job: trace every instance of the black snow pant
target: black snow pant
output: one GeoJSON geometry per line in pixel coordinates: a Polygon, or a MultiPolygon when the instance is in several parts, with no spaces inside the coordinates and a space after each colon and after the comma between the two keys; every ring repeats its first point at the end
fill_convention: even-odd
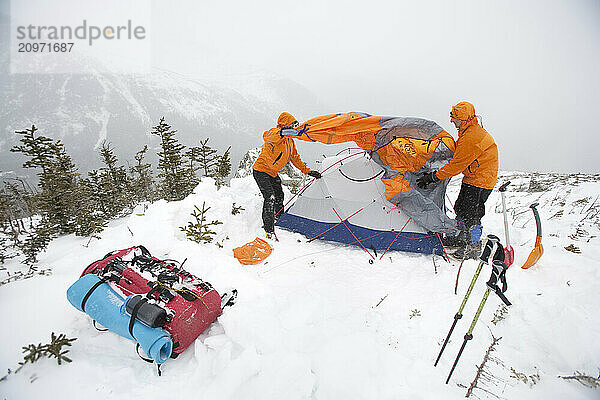
{"type": "Polygon", "coordinates": [[[467,229],[477,225],[481,225],[481,220],[485,213],[485,203],[492,191],[492,189],[486,189],[462,183],[462,185],[457,199],[455,203],[454,208],[457,217],[463,220],[467,229]]]}
{"type": "Polygon", "coordinates": [[[283,206],[284,194],[282,188],[281,180],[279,176],[273,177],[264,172],[253,170],[253,176],[261,192],[264,199],[263,207],[262,211],[263,227],[267,233],[274,232],[274,228],[275,218],[278,218],[279,214],[283,212],[283,206]]]}

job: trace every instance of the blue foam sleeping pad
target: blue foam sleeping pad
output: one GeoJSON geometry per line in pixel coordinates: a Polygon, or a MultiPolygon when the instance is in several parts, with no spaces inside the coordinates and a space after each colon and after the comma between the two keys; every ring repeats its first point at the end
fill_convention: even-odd
{"type": "Polygon", "coordinates": [[[131,340],[138,342],[146,354],[158,364],[161,364],[168,360],[171,355],[173,347],[172,340],[168,332],[160,328],[152,328],[137,320],[135,321],[132,329],[134,337],[129,334],[130,315],[125,312],[125,299],[111,288],[107,283],[103,283],[94,290],[87,300],[85,306],[85,312],[81,307],[81,302],[91,288],[101,279],[93,274],[85,274],[67,290],[67,298],[72,305],[79,310],[83,311],[100,324],[111,331],[131,340]]]}

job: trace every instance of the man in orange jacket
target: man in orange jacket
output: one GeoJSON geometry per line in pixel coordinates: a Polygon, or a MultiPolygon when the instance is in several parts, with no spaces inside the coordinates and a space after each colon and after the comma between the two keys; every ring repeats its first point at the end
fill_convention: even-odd
{"type": "Polygon", "coordinates": [[[445,244],[459,247],[454,256],[461,258],[477,258],[481,247],[480,237],[482,232],[481,219],[485,214],[485,203],[497,182],[498,166],[498,149],[491,135],[478,123],[474,107],[470,102],[460,102],[452,108],[450,115],[451,121],[458,130],[458,138],[453,158],[439,170],[428,173],[417,180],[417,184],[423,188],[431,183],[463,173],[462,185],[454,207],[457,218],[462,231],[458,238],[450,237],[444,240],[445,244]]]}
{"type": "MultiPolygon", "coordinates": [[[[284,112],[278,117],[277,126],[263,133],[264,144],[261,152],[253,166],[253,175],[264,198],[262,214],[263,224],[267,237],[277,239],[274,233],[274,226],[275,220],[283,210],[283,203],[284,195],[278,173],[289,161],[303,173],[311,176],[317,179],[321,178],[321,174],[317,171],[310,170],[301,159],[295,147],[294,140],[290,137],[284,135],[287,128],[295,128],[299,125],[297,121],[290,113],[284,112]]],[[[290,129],[289,132],[297,132],[290,129]]]]}

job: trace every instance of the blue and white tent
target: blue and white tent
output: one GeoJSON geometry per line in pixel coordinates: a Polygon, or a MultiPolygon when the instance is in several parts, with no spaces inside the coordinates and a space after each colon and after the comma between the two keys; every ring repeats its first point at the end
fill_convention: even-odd
{"type": "MultiPolygon", "coordinates": [[[[443,248],[438,235],[425,229],[403,211],[402,204],[398,205],[389,202],[384,195],[385,185],[380,179],[385,173],[384,168],[369,156],[369,152],[358,149],[345,151],[335,156],[325,158],[321,165],[322,177],[311,182],[298,196],[296,200],[280,217],[277,222],[278,227],[300,233],[311,239],[318,239],[362,246],[368,250],[394,250],[443,255],[443,248]]],[[[439,183],[435,191],[416,191],[420,197],[437,210],[439,221],[445,220],[444,198],[447,181],[439,183]]],[[[412,184],[417,177],[413,172],[411,177],[404,175],[412,184]]],[[[430,215],[424,206],[418,212],[430,215]]],[[[411,213],[414,215],[415,202],[412,200],[411,213]]]]}

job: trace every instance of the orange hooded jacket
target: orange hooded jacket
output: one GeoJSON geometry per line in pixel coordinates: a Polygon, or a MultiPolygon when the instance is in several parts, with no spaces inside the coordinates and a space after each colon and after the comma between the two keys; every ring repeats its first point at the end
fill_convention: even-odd
{"type": "Polygon", "coordinates": [[[255,170],[266,173],[275,178],[278,172],[291,160],[292,164],[299,169],[302,173],[307,174],[310,170],[301,159],[295,147],[293,139],[289,137],[281,137],[280,132],[282,127],[289,126],[298,121],[290,114],[285,112],[278,117],[278,127],[270,129],[263,134],[264,145],[260,154],[253,166],[255,170]]]}
{"type": "Polygon", "coordinates": [[[489,133],[479,125],[473,105],[467,102],[460,102],[452,108],[451,116],[462,121],[459,130],[459,137],[456,143],[456,149],[453,157],[447,164],[437,171],[436,176],[440,179],[445,179],[463,173],[463,183],[486,189],[493,189],[497,181],[498,167],[498,151],[497,146],[489,133]]]}

